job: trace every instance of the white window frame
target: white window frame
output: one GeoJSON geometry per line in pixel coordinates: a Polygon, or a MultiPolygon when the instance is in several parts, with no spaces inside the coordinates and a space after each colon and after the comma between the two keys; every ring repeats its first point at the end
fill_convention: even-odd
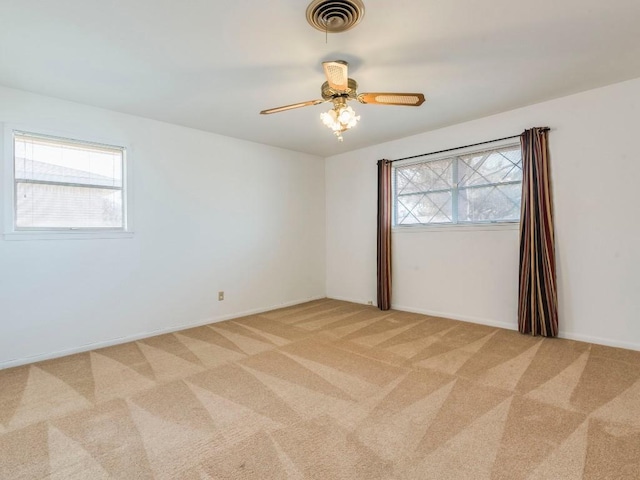
{"type": "MultiPolygon", "coordinates": [[[[435,154],[414,159],[403,161],[394,162],[392,166],[394,170],[392,174],[392,229],[393,233],[404,232],[437,231],[450,231],[454,230],[467,231],[471,230],[475,231],[484,230],[518,230],[520,225],[520,219],[516,220],[497,220],[477,222],[440,223],[426,224],[397,224],[397,209],[395,171],[396,167],[406,166],[447,159],[454,157],[481,152],[489,150],[512,146],[520,146],[519,139],[508,139],[489,143],[479,146],[463,148],[440,154],[435,154]]],[[[452,190],[453,197],[457,195],[458,188],[455,185],[452,190]]],[[[452,208],[457,208],[457,197],[452,199],[453,204],[452,208]]]]}
{"type": "Polygon", "coordinates": [[[82,134],[70,134],[29,126],[13,124],[0,124],[0,130],[2,130],[0,150],[3,157],[0,180],[4,192],[2,196],[3,206],[2,210],[3,240],[58,240],[101,239],[121,239],[133,237],[133,199],[132,184],[133,172],[131,156],[131,146],[123,142],[108,140],[82,134]],[[90,228],[20,229],[16,227],[15,166],[14,138],[16,134],[29,134],[37,136],[88,145],[115,147],[123,150],[123,185],[122,189],[123,199],[123,228],[90,228]]]}

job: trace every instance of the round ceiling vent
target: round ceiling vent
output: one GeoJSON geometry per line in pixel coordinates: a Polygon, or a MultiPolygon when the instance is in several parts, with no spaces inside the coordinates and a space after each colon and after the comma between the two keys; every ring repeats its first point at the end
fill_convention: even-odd
{"type": "Polygon", "coordinates": [[[364,3],[360,0],[314,0],[308,7],[306,12],[307,20],[311,26],[323,32],[336,33],[347,31],[355,26],[360,22],[364,15],[364,3]]]}

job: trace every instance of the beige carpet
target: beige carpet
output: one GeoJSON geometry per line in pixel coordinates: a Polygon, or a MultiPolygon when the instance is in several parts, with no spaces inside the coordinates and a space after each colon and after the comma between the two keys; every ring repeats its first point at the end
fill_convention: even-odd
{"type": "Polygon", "coordinates": [[[0,371],[0,479],[9,479],[361,479],[551,479],[640,479],[640,353],[563,340],[535,338],[495,328],[329,300],[319,301],[26,366],[0,371]]]}

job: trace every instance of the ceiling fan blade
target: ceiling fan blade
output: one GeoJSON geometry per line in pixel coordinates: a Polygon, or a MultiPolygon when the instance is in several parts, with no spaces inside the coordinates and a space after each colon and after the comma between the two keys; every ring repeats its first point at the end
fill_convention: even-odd
{"type": "Polygon", "coordinates": [[[265,110],[261,111],[260,114],[271,114],[303,107],[317,105],[327,101],[323,99],[316,100],[298,103],[279,107],[265,110]]]}
{"type": "Polygon", "coordinates": [[[423,93],[404,93],[382,92],[376,92],[372,93],[360,93],[357,98],[361,103],[368,104],[392,105],[403,106],[420,106],[425,100],[423,93]]]}
{"type": "Polygon", "coordinates": [[[336,91],[344,91],[348,90],[348,64],[346,61],[339,60],[335,61],[322,62],[323,67],[329,86],[336,91]]]}

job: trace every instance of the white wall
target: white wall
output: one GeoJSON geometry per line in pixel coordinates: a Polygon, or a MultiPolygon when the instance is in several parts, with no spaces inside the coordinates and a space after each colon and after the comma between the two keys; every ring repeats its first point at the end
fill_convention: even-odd
{"type": "Polygon", "coordinates": [[[221,319],[325,296],[325,240],[324,161],[320,158],[0,87],[0,122],[20,124],[29,129],[52,130],[76,138],[103,138],[130,145],[134,171],[134,238],[103,240],[0,241],[0,367],[17,364],[159,332],[221,319]],[[217,290],[225,290],[225,301],[217,302],[217,290]]]}
{"type": "MultiPolygon", "coordinates": [[[[347,299],[359,302],[375,301],[376,249],[376,160],[383,158],[393,159],[508,136],[534,126],[551,126],[550,142],[557,247],[560,334],[565,337],[640,350],[640,149],[637,143],[640,113],[640,78],[360,150],[326,159],[327,218],[327,293],[329,297],[347,299]]],[[[517,329],[518,231],[513,229],[471,230],[441,229],[437,231],[397,232],[393,234],[393,307],[517,329]]]]}
{"type": "MultiPolygon", "coordinates": [[[[103,240],[0,241],[0,367],[7,366],[297,302],[325,295],[361,302],[375,301],[375,245],[376,161],[380,158],[396,158],[513,134],[532,126],[551,125],[550,138],[557,235],[561,335],[567,337],[640,349],[640,217],[636,192],[640,179],[640,155],[635,144],[640,114],[640,83],[637,79],[326,159],[306,155],[0,87],[0,121],[80,137],[86,135],[130,144],[134,170],[135,236],[131,239],[103,240]],[[218,303],[216,291],[225,290],[226,300],[218,303]],[[326,217],[326,286],[325,281],[325,213],[326,217]]],[[[517,230],[488,230],[444,230],[394,234],[394,307],[516,328],[517,230]]]]}

